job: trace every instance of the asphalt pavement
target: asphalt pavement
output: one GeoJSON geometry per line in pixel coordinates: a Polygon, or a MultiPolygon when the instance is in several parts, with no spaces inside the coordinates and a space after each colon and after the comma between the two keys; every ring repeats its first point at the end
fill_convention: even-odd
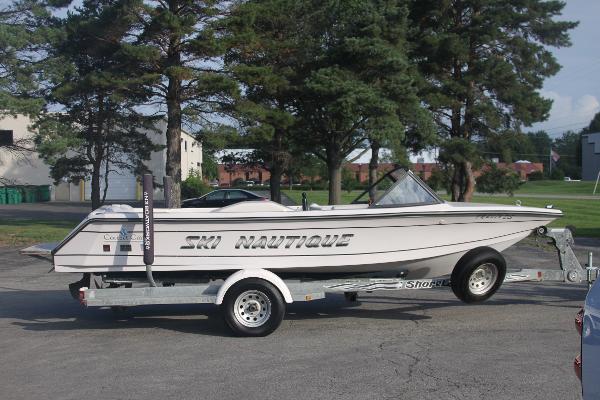
{"type": "MultiPolygon", "coordinates": [[[[357,303],[346,302],[342,295],[333,295],[324,300],[290,305],[280,329],[266,338],[237,338],[231,336],[214,305],[143,306],[117,314],[108,309],[83,308],[69,296],[66,285],[80,277],[70,274],[48,273],[49,263],[19,254],[15,248],[0,248],[0,400],[25,399],[284,399],[580,399],[580,385],[572,370],[572,360],[579,350],[579,337],[572,322],[586,295],[585,285],[516,283],[504,285],[493,298],[478,306],[460,303],[447,288],[361,295],[357,303]]],[[[553,254],[529,241],[514,247],[506,253],[509,266],[558,268],[553,254]]],[[[577,248],[582,259],[597,243],[591,242],[590,247],[577,248]]]]}

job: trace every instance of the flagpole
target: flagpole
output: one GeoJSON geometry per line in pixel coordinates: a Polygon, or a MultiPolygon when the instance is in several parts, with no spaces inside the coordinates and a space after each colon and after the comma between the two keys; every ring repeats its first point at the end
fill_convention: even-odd
{"type": "Polygon", "coordinates": [[[550,147],[549,160],[549,177],[551,180],[552,164],[552,147],[550,147]]]}

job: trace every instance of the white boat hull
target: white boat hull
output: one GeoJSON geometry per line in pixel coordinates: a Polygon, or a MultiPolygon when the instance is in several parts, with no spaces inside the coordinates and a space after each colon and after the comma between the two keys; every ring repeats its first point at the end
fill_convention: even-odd
{"type": "MultiPolygon", "coordinates": [[[[471,249],[485,246],[501,251],[527,236],[536,228],[547,224],[560,215],[560,211],[509,206],[471,205],[455,205],[444,203],[434,205],[377,209],[361,207],[336,207],[317,211],[283,210],[260,212],[219,212],[215,210],[155,210],[155,254],[153,271],[225,271],[255,268],[267,269],[279,273],[351,273],[384,272],[390,274],[404,272],[408,278],[430,278],[449,274],[460,257],[471,249]]],[[[140,209],[123,212],[92,213],[53,253],[56,272],[145,272],[142,245],[142,227],[140,209]]]]}

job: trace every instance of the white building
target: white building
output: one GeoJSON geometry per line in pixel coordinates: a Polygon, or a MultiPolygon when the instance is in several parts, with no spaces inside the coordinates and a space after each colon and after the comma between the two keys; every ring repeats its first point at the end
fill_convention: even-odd
{"type": "MultiPolygon", "coordinates": [[[[86,201],[91,199],[91,184],[89,178],[79,183],[71,183],[65,182],[55,185],[50,175],[49,166],[45,164],[35,151],[21,154],[13,154],[0,148],[0,177],[14,185],[52,185],[51,200],[62,201],[86,201]]],[[[123,171],[119,173],[114,172],[109,173],[109,181],[106,199],[111,201],[118,200],[139,200],[141,196],[141,190],[140,177],[134,176],[130,171],[123,171]]],[[[0,118],[0,145],[15,143],[23,140],[30,142],[26,144],[30,149],[34,146],[32,142],[33,134],[29,128],[31,122],[26,116],[8,117],[0,118]]],[[[182,179],[186,179],[192,172],[202,173],[202,147],[200,142],[186,132],[182,130],[181,149],[181,157],[182,179]]],[[[156,182],[161,183],[165,173],[166,149],[152,153],[151,157],[145,164],[155,177],[156,182]]],[[[148,136],[157,144],[166,145],[166,120],[161,120],[158,126],[158,132],[149,131],[148,136]]],[[[163,199],[163,191],[158,189],[155,193],[155,199],[163,199]]],[[[101,190],[104,190],[104,179],[101,179],[101,190]]]]}

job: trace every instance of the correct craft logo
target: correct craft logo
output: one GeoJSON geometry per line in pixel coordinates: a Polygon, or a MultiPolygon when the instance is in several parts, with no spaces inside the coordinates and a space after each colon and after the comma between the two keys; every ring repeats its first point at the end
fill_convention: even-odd
{"type": "Polygon", "coordinates": [[[126,242],[133,241],[142,241],[142,235],[133,233],[130,233],[126,227],[122,227],[118,234],[112,233],[108,233],[104,234],[104,240],[107,241],[128,241],[126,242]]]}

